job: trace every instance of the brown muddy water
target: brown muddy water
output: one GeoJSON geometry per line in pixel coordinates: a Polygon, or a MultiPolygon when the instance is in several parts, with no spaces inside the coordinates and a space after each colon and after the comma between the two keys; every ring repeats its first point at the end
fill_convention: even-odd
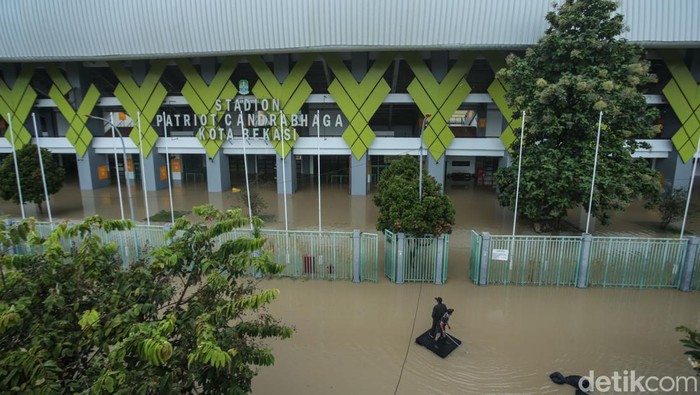
{"type": "MultiPolygon", "coordinates": [[[[457,222],[450,240],[448,280],[446,285],[420,284],[393,284],[383,278],[377,283],[360,283],[279,279],[262,281],[262,286],[281,289],[280,297],[269,307],[271,313],[297,329],[290,340],[269,342],[277,361],[273,367],[263,368],[253,382],[254,394],[470,394],[489,393],[574,394],[573,387],[554,385],[547,375],[557,370],[566,375],[586,375],[592,369],[598,376],[634,370],[637,376],[694,376],[674,328],[679,325],[700,328],[700,292],[685,293],[675,290],[591,289],[503,286],[476,287],[468,279],[469,231],[511,234],[513,214],[498,205],[492,187],[448,187],[446,191],[455,205],[457,222]],[[441,296],[449,307],[455,308],[449,333],[464,343],[444,360],[413,341],[431,325],[430,313],[436,296],[441,296]]],[[[322,229],[374,231],[377,210],[370,196],[353,197],[348,194],[348,185],[322,185],[322,229]]],[[[80,219],[93,213],[112,218],[121,217],[116,186],[93,191],[79,191],[77,181],[70,181],[51,199],[53,219],[80,219]]],[[[611,226],[596,225],[593,233],[677,237],[678,233],[658,231],[658,212],[644,210],[637,202],[624,213],[616,215],[611,226]]],[[[300,180],[300,191],[287,198],[288,229],[318,229],[317,188],[311,180],[300,180]]],[[[209,203],[221,208],[244,207],[237,192],[207,193],[204,183],[176,184],[173,190],[174,210],[190,211],[193,205],[209,203]]],[[[267,228],[284,230],[284,200],[270,183],[258,188],[266,203],[267,228]]],[[[148,193],[150,214],[169,209],[168,190],[148,193]]],[[[143,191],[139,185],[133,185],[136,219],[146,221],[143,191]]],[[[19,206],[0,201],[0,212],[19,218],[19,206]]],[[[687,225],[687,231],[700,234],[700,215],[692,213],[687,225]]],[[[532,233],[531,225],[518,221],[517,234],[532,233]]],[[[128,201],[123,187],[124,215],[129,218],[128,201]]],[[[35,209],[27,206],[27,215],[41,217],[35,209]]]]}

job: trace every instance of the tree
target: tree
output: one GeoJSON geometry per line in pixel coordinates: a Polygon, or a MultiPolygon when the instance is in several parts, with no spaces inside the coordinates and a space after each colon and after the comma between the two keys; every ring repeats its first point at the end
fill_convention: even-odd
{"type": "MultiPolygon", "coordinates": [[[[37,147],[33,145],[26,145],[17,152],[17,161],[19,169],[23,201],[36,203],[40,213],[43,213],[42,204],[46,199],[44,191],[37,147]]],[[[0,196],[4,200],[10,200],[19,204],[20,202],[16,179],[16,175],[13,156],[8,154],[0,164],[0,196]]],[[[49,195],[55,194],[62,188],[65,176],[65,170],[56,164],[50,151],[41,148],[46,183],[49,195]]]]}
{"type": "MultiPolygon", "coordinates": [[[[256,367],[274,364],[273,354],[262,342],[269,337],[289,338],[293,329],[280,323],[263,309],[280,293],[277,289],[259,290],[255,279],[244,274],[252,271],[273,274],[282,270],[263,249],[264,240],[259,235],[260,220],[254,220],[255,229],[253,237],[220,242],[220,236],[245,224],[239,210],[222,212],[210,206],[193,208],[202,221],[192,223],[185,217],[179,218],[167,236],[170,244],[154,250],[139,262],[123,270],[115,243],[103,243],[98,232],[122,231],[128,238],[131,221],[105,220],[95,216],[76,226],[60,224],[45,241],[34,234],[29,237],[30,243],[43,245],[44,253],[24,256],[3,255],[0,294],[0,392],[47,393],[61,392],[130,393],[249,393],[256,367]],[[61,247],[67,242],[73,243],[73,249],[61,247]]],[[[7,241],[10,233],[3,227],[0,231],[7,241]]]]}
{"type": "Polygon", "coordinates": [[[664,190],[658,206],[659,211],[661,218],[661,224],[664,229],[668,228],[670,223],[683,217],[687,199],[687,190],[680,188],[664,190]]]}
{"type": "MultiPolygon", "coordinates": [[[[265,201],[258,191],[257,189],[250,189],[250,205],[253,216],[261,216],[263,210],[267,208],[265,201]]],[[[239,196],[240,201],[247,210],[248,204],[248,194],[246,190],[243,190],[239,196]]]]}
{"type": "Polygon", "coordinates": [[[385,229],[395,232],[403,232],[412,236],[421,237],[427,234],[438,235],[451,233],[455,220],[455,211],[452,203],[448,197],[442,193],[441,188],[434,178],[423,171],[423,191],[422,201],[419,200],[419,163],[413,158],[407,155],[400,159],[393,161],[389,167],[382,172],[382,176],[378,188],[378,192],[373,199],[379,210],[379,216],[377,220],[377,229],[381,231],[385,229]]]}
{"type": "MultiPolygon", "coordinates": [[[[588,209],[599,113],[604,112],[592,209],[592,214],[605,224],[612,210],[624,210],[632,201],[643,197],[649,199],[648,208],[657,202],[660,188],[659,174],[645,160],[631,156],[637,149],[649,147],[636,139],[653,137],[661,129],[653,124],[658,115],[656,109],[647,106],[639,87],[655,81],[640,47],[628,43],[619,37],[623,31],[623,16],[615,13],[617,3],[613,0],[567,0],[545,17],[550,26],[536,45],[528,49],[522,59],[511,54],[507,60],[507,67],[496,74],[508,86],[507,101],[517,114],[526,111],[527,119],[524,135],[519,203],[519,213],[534,221],[558,225],[569,209],[581,207],[588,209]]],[[[503,206],[514,207],[518,166],[498,170],[496,177],[499,201],[503,206]]],[[[514,163],[518,163],[519,138],[509,147],[514,163]]]]}

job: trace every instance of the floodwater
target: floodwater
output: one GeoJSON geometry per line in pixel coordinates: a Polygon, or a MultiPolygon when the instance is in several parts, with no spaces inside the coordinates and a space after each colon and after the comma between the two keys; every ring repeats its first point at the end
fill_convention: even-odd
{"type": "MultiPolygon", "coordinates": [[[[700,292],[685,293],[675,290],[657,290],[499,286],[477,287],[468,280],[469,231],[510,234],[514,223],[512,214],[498,206],[493,188],[470,186],[446,188],[457,210],[457,223],[450,241],[448,284],[440,286],[429,284],[393,284],[383,278],[377,283],[361,283],[283,279],[265,280],[260,285],[281,289],[280,297],[268,307],[271,313],[297,329],[291,339],[269,342],[277,361],[273,367],[262,368],[253,382],[254,394],[468,394],[491,393],[574,394],[573,387],[554,385],[547,375],[557,370],[566,375],[587,375],[592,370],[595,375],[631,374],[660,377],[694,376],[674,328],[680,324],[700,329],[700,292]],[[431,325],[430,313],[436,296],[442,296],[448,306],[455,309],[449,333],[464,343],[444,360],[413,341],[431,325]]],[[[287,218],[285,222],[283,195],[277,194],[273,183],[257,186],[268,208],[262,211],[270,229],[305,229],[318,229],[317,188],[311,179],[301,179],[299,192],[287,198],[287,218]]],[[[322,185],[322,224],[324,230],[361,230],[373,233],[377,211],[370,196],[350,197],[347,184],[322,185]]],[[[81,192],[73,179],[51,201],[53,219],[79,219],[96,213],[111,218],[121,217],[117,187],[81,192]]],[[[657,230],[658,214],[637,203],[625,212],[614,216],[612,226],[595,225],[594,234],[632,234],[677,237],[677,233],[667,233],[657,230]]],[[[221,208],[244,207],[238,192],[207,193],[204,183],[176,184],[173,189],[174,210],[190,211],[192,206],[209,202],[221,208]]],[[[168,190],[148,193],[149,215],[169,208],[168,190]]],[[[147,218],[142,190],[138,184],[132,186],[136,219],[147,218]]],[[[0,201],[2,213],[19,218],[19,206],[0,201]]],[[[691,215],[686,230],[700,233],[700,215],[691,215]]],[[[533,233],[530,224],[518,222],[517,233],[533,233]]],[[[126,191],[123,187],[123,215],[130,217],[126,191]]],[[[27,215],[39,216],[34,208],[27,207],[27,215]]],[[[581,220],[576,212],[569,219],[581,220]]]]}

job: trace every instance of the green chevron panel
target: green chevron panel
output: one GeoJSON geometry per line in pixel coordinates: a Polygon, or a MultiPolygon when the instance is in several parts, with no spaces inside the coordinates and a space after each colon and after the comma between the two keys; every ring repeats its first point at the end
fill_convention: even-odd
{"type": "Polygon", "coordinates": [[[697,83],[677,52],[673,51],[663,51],[662,56],[671,74],[672,78],[664,88],[663,93],[671,107],[681,123],[681,127],[672,135],[672,142],[684,163],[693,158],[698,149],[698,139],[700,135],[700,84],[697,83]]]}
{"type": "Polygon", "coordinates": [[[49,96],[55,103],[61,113],[69,124],[66,137],[76,150],[77,154],[82,157],[90,146],[93,136],[89,129],[86,126],[87,119],[85,115],[91,114],[99,99],[100,94],[96,87],[91,84],[84,96],[82,101],[76,112],[73,106],[65,97],[73,88],[58,68],[52,65],[46,68],[54,84],[49,91],[49,96]]]}
{"type": "MultiPolygon", "coordinates": [[[[259,99],[279,99],[280,107],[288,128],[292,129],[289,115],[298,113],[312,92],[312,89],[305,78],[314,60],[313,55],[302,55],[293,67],[283,83],[281,83],[260,56],[252,56],[247,59],[260,79],[253,85],[252,93],[259,99]]],[[[273,137],[281,126],[282,116],[277,116],[275,125],[270,128],[271,143],[280,157],[285,158],[293,149],[299,134],[294,129],[293,136],[289,140],[277,139],[273,137]]]]}
{"type": "Polygon", "coordinates": [[[693,115],[693,109],[681,90],[677,82],[672,79],[664,88],[662,91],[674,112],[682,124],[693,115]]]}
{"type": "Polygon", "coordinates": [[[415,77],[407,89],[410,94],[423,114],[432,114],[423,133],[423,142],[435,160],[440,159],[454,139],[454,135],[449,126],[449,121],[454,113],[458,110],[461,104],[470,92],[471,88],[463,77],[468,73],[474,60],[471,55],[463,54],[439,83],[418,53],[411,53],[406,55],[406,60],[415,77]]]}
{"type": "Polygon", "coordinates": [[[29,65],[23,65],[22,69],[11,89],[4,81],[0,80],[0,117],[7,118],[9,112],[11,120],[7,123],[11,125],[14,136],[14,144],[8,129],[5,138],[18,150],[31,142],[32,135],[24,126],[33,105],[37,97],[36,93],[30,85],[31,79],[34,72],[34,67],[29,65]]]}
{"type": "Polygon", "coordinates": [[[366,152],[376,136],[374,132],[368,124],[369,121],[391,90],[383,77],[394,58],[394,54],[384,53],[377,58],[364,77],[359,83],[337,55],[327,55],[326,59],[335,77],[328,90],[338,106],[350,123],[343,133],[343,140],[348,144],[354,157],[359,160],[366,152]]]}
{"type": "Polygon", "coordinates": [[[151,154],[159,135],[151,125],[154,118],[167,95],[167,91],[159,81],[167,64],[165,60],[156,60],[151,62],[151,67],[147,73],[142,84],[137,84],[128,70],[119,62],[110,62],[109,65],[120,82],[113,92],[122,105],[125,111],[133,120],[135,125],[134,129],[129,136],[145,157],[151,154]],[[141,134],[138,128],[140,122],[141,134]]]}
{"type": "MultiPolygon", "coordinates": [[[[506,99],[506,93],[508,88],[503,82],[496,78],[494,78],[487,91],[507,122],[505,129],[503,130],[500,138],[506,148],[510,150],[512,145],[517,138],[514,131],[522,125],[518,124],[518,119],[514,117],[515,111],[508,106],[506,99]]],[[[486,58],[495,74],[501,69],[506,67],[506,62],[502,55],[494,53],[487,53],[486,58]]]]}

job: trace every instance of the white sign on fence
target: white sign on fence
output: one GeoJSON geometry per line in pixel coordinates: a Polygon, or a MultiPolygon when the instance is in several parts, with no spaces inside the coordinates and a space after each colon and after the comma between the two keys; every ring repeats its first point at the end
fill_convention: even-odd
{"type": "Polygon", "coordinates": [[[508,261],[508,257],[509,251],[506,249],[493,249],[491,258],[494,260],[503,261],[508,261]]]}

